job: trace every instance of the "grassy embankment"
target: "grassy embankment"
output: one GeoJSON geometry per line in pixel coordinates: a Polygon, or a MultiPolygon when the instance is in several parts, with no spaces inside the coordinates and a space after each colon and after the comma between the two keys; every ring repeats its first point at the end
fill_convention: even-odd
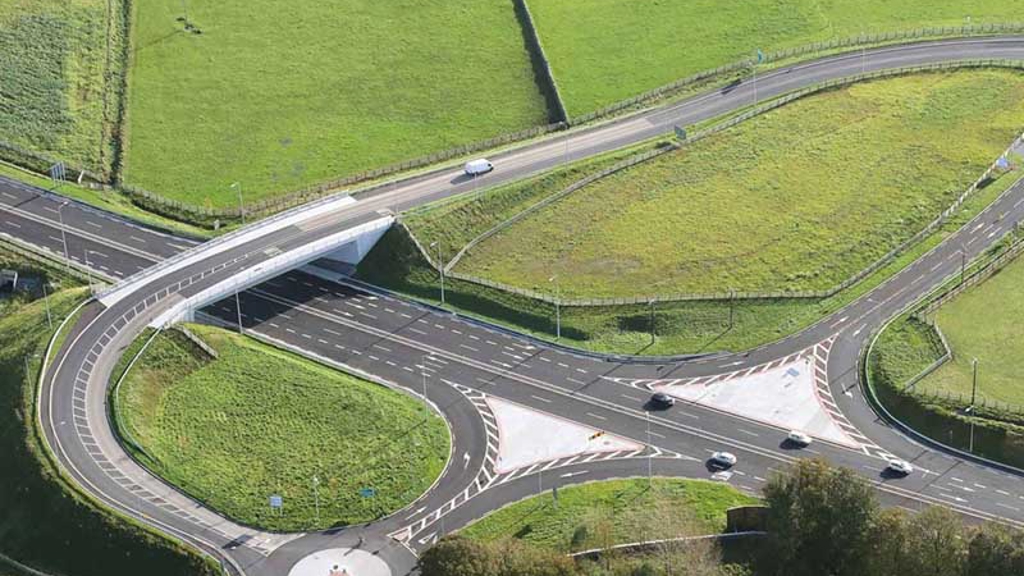
{"type": "MultiPolygon", "coordinates": [[[[793,261],[771,244],[772,261],[753,254],[737,267],[710,262],[720,284],[676,274],[677,283],[722,290],[733,279],[755,282],[777,281],[783,287],[827,286],[854,271],[915,232],[907,223],[922,227],[989,164],[1011,139],[1017,125],[1012,117],[989,113],[1003,106],[1021,107],[1011,99],[1024,85],[1019,77],[1005,72],[962,72],[916,76],[870,83],[800,101],[711,140],[655,161],[652,175],[645,165],[612,179],[619,185],[597,185],[607,198],[597,203],[589,187],[512,227],[503,244],[538,258],[577,253],[575,247],[600,246],[617,249],[620,261],[659,261],[658,265],[639,271],[650,275],[692,260],[688,252],[678,252],[673,243],[710,255],[726,241],[735,254],[765,246],[766,237],[814,259],[793,261]],[[582,233],[573,246],[564,246],[527,234],[556,211],[573,231],[615,231],[623,234],[607,239],[582,233]],[[722,174],[702,166],[710,151],[736,161],[738,167],[716,163],[722,174]],[[958,147],[916,139],[923,133],[948,141],[950,132],[958,133],[958,147]],[[869,171],[848,162],[849,153],[877,159],[869,171]],[[761,153],[758,163],[778,178],[772,182],[750,167],[753,153],[761,153]],[[845,203],[831,208],[818,204],[818,195],[845,203]],[[670,245],[663,251],[643,250],[645,241],[670,245]],[[763,150],[762,139],[781,138],[775,150],[763,150]],[[705,201],[696,203],[687,184],[691,179],[705,201]],[[827,118],[828,131],[809,123],[807,118],[827,118]],[[833,225],[861,237],[832,236],[833,225]],[[693,223],[683,234],[672,228],[679,220],[693,223]],[[816,135],[794,143],[788,132],[816,135]],[[663,202],[656,206],[644,195],[647,188],[663,202]],[[637,174],[646,179],[643,187],[626,178],[637,174]],[[616,194],[629,193],[632,201],[624,206],[616,194]],[[769,218],[748,206],[770,207],[769,218]],[[878,225],[885,234],[876,236],[868,227],[878,225]],[[878,156],[875,145],[896,156],[878,156]],[[742,218],[746,227],[737,233],[736,218],[742,218]],[[616,206],[616,210],[594,211],[601,206],[616,206]],[[776,271],[783,262],[794,270],[776,271]],[[647,218],[633,206],[647,207],[647,218]],[[733,205],[743,194],[754,197],[733,205]],[[889,131],[870,134],[866,127],[889,131]],[[839,120],[856,121],[841,127],[839,120]]],[[[749,348],[799,330],[871,289],[942,240],[998,196],[1017,176],[1009,173],[978,192],[941,229],[856,286],[825,300],[767,300],[695,302],[657,305],[654,344],[650,340],[649,310],[644,306],[562,309],[563,339],[576,346],[603,351],[656,354],[749,348]]],[[[526,189],[488,193],[462,208],[453,203],[410,216],[406,221],[424,244],[440,238],[447,247],[477,235],[511,212],[505,199],[520,193],[538,199],[559,189],[555,182],[539,182],[526,189]]],[[[525,298],[449,279],[446,296],[453,307],[548,337],[554,332],[553,308],[525,298]]],[[[360,267],[359,274],[368,281],[424,299],[437,299],[437,273],[427,268],[400,233],[390,232],[360,267]]],[[[532,287],[555,293],[547,278],[557,273],[564,294],[575,279],[556,267],[548,268],[546,276],[535,266],[532,287]]],[[[591,279],[626,290],[617,274],[592,275],[591,279]]],[[[634,280],[638,295],[651,294],[650,287],[634,280]]],[[[556,225],[545,232],[563,234],[556,225]]]]}
{"type": "MultiPolygon", "coordinates": [[[[6,464],[0,469],[0,552],[18,561],[46,572],[79,576],[111,576],[143,573],[168,576],[218,574],[213,566],[177,545],[97,509],[72,490],[53,468],[39,439],[34,408],[35,385],[42,358],[51,334],[47,321],[45,300],[16,300],[0,304],[0,443],[6,464]]],[[[86,296],[85,288],[73,287],[72,281],[61,279],[66,287],[50,294],[49,303],[55,326],[86,296]]],[[[53,273],[0,251],[0,267],[16,267],[35,276],[42,274],[57,279],[53,273]]]]}
{"type": "Polygon", "coordinates": [[[683,2],[636,2],[628,0],[581,0],[574,2],[555,0],[529,0],[530,8],[570,116],[583,114],[684,77],[752,56],[758,48],[767,52],[834,38],[845,38],[873,32],[911,29],[932,26],[959,26],[968,23],[1015,22],[1022,20],[1018,5],[1011,0],[967,0],[951,4],[942,0],[842,0],[833,2],[762,0],[699,0],[683,2]]]}
{"type": "Polygon", "coordinates": [[[175,0],[139,4],[134,19],[134,62],[131,74],[125,181],[185,202],[218,207],[233,207],[238,200],[230,184],[241,181],[246,200],[251,202],[314,183],[413,158],[455,146],[547,123],[548,112],[510,2],[441,0],[371,3],[349,0],[283,2],[231,0],[190,5],[188,17],[203,33],[186,34],[180,21],[181,5],[175,0]]]}
{"type": "Polygon", "coordinates": [[[725,529],[725,511],[732,507],[757,504],[759,499],[744,494],[726,484],[695,480],[655,478],[650,488],[647,479],[609,480],[567,487],[559,490],[557,506],[549,492],[512,504],[493,512],[462,530],[462,534],[468,537],[489,541],[505,538],[517,538],[529,543],[564,551],[642,540],[717,533],[725,529]],[[573,535],[581,525],[585,527],[588,538],[573,545],[573,535]],[[594,540],[602,537],[609,542],[600,543],[594,540]]]}
{"type": "Polygon", "coordinates": [[[336,371],[297,356],[223,330],[201,326],[189,326],[220,354],[213,360],[177,332],[165,332],[158,336],[131,370],[117,394],[119,426],[141,448],[136,453],[151,469],[217,510],[242,522],[275,530],[297,531],[363,522],[397,510],[418,497],[440,474],[449,455],[449,436],[442,419],[408,396],[336,371]],[[274,493],[284,497],[284,515],[270,514],[267,498],[274,493]],[[318,476],[319,517],[317,521],[313,481],[318,476]],[[361,488],[375,488],[375,497],[360,496],[361,488]]]}
{"type": "Polygon", "coordinates": [[[116,102],[120,89],[120,71],[117,58],[108,58],[108,47],[116,52],[121,41],[118,22],[120,2],[103,0],[21,0],[0,4],[0,86],[0,140],[105,174],[109,171],[113,152],[112,132],[116,119],[116,102]]]}
{"type": "Polygon", "coordinates": [[[970,449],[972,432],[975,453],[1024,468],[1024,403],[1020,394],[1018,358],[1024,346],[1015,322],[1022,308],[1018,287],[1024,274],[1024,264],[1018,259],[981,284],[972,288],[943,305],[928,321],[936,323],[946,337],[952,351],[952,359],[908,389],[907,384],[944,353],[939,337],[932,327],[915,315],[906,315],[893,322],[880,334],[867,363],[867,369],[880,400],[895,416],[919,431],[941,442],[966,450],[970,449]],[[972,400],[972,362],[976,357],[979,364],[976,417],[971,419],[964,411],[972,400]]]}

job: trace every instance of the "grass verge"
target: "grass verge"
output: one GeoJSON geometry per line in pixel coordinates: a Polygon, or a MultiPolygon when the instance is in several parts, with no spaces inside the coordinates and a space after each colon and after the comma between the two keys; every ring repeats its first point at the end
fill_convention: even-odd
{"type": "MultiPolygon", "coordinates": [[[[0,552],[20,562],[49,573],[104,576],[145,573],[159,575],[212,575],[220,572],[216,567],[177,544],[96,508],[71,488],[52,466],[39,439],[41,433],[36,428],[34,400],[38,372],[51,332],[48,326],[45,300],[7,302],[0,315],[0,425],[0,451],[4,454],[5,464],[0,471],[0,506],[4,510],[0,523],[0,552]]],[[[49,304],[55,327],[85,296],[85,288],[68,287],[49,295],[49,304]]],[[[60,277],[58,273],[0,252],[3,267],[16,266],[33,274],[48,275],[69,285],[73,282],[60,277]]]]}
{"type": "Polygon", "coordinates": [[[674,478],[655,478],[649,487],[647,479],[608,480],[567,487],[559,490],[556,503],[551,493],[542,494],[504,507],[475,522],[460,532],[465,536],[486,541],[514,538],[533,544],[563,551],[573,551],[641,540],[718,533],[725,529],[725,511],[732,507],[756,504],[760,501],[725,484],[674,478]]]}
{"type": "Polygon", "coordinates": [[[125,181],[195,205],[230,208],[238,202],[231,184],[240,181],[247,203],[309,185],[548,122],[548,113],[511,2],[442,0],[371,3],[349,0],[280,2],[232,0],[189,6],[188,19],[202,34],[185,32],[180,3],[168,0],[140,5],[135,13],[125,181]]]}
{"type": "Polygon", "coordinates": [[[139,208],[124,195],[114,190],[95,190],[78,186],[71,183],[64,183],[55,188],[51,180],[5,164],[0,163],[0,175],[2,175],[81,202],[154,228],[196,238],[211,238],[215,233],[207,229],[157,215],[139,208]]]}
{"type": "Polygon", "coordinates": [[[140,448],[135,456],[160,475],[218,511],[246,524],[279,531],[319,529],[368,521],[400,509],[421,495],[442,472],[449,454],[449,435],[442,419],[408,396],[330,369],[300,357],[217,328],[189,326],[219,353],[215,360],[205,355],[196,345],[175,331],[164,332],[149,346],[123,382],[116,401],[119,425],[140,448]],[[268,506],[269,495],[282,495],[284,502],[283,514],[272,513],[268,506]],[[364,487],[376,490],[372,498],[359,494],[364,487]]]}
{"type": "Polygon", "coordinates": [[[556,0],[529,0],[530,8],[570,116],[580,115],[687,76],[755,55],[757,48],[767,52],[834,38],[844,38],[872,32],[933,26],[957,26],[969,23],[1020,21],[1020,14],[1013,0],[965,0],[954,4],[937,0],[877,0],[832,2],[761,0],[696,0],[685,2],[632,2],[628,0],[580,0],[572,3],[556,0]]]}

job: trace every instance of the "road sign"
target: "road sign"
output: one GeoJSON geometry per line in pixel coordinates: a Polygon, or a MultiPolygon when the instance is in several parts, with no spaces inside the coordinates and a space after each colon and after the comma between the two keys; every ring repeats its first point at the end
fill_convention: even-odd
{"type": "Polygon", "coordinates": [[[765,58],[765,55],[761,49],[757,49],[756,55],[757,63],[759,64],[763,62],[765,58]]]}
{"type": "Polygon", "coordinates": [[[1004,156],[998,159],[996,164],[999,169],[1006,170],[1010,168],[1010,163],[1008,159],[1004,156]]]}
{"type": "Polygon", "coordinates": [[[686,129],[678,125],[674,127],[676,137],[681,141],[685,141],[687,138],[687,133],[686,129]]]}
{"type": "Polygon", "coordinates": [[[359,490],[359,493],[362,497],[367,498],[374,497],[376,493],[375,489],[367,487],[368,488],[363,488],[359,490]]]}
{"type": "Polygon", "coordinates": [[[50,176],[53,181],[64,181],[66,178],[66,165],[62,162],[58,162],[58,163],[50,167],[49,172],[50,176]]]}
{"type": "Polygon", "coordinates": [[[279,495],[271,495],[269,498],[269,504],[271,508],[278,508],[278,509],[283,507],[283,497],[279,495]]]}

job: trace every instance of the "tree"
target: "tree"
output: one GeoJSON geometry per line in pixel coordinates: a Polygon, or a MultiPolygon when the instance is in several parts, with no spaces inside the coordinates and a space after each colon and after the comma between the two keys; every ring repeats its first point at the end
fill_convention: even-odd
{"type": "Polygon", "coordinates": [[[868,575],[873,576],[905,576],[907,572],[907,563],[905,556],[907,517],[903,510],[896,508],[891,508],[878,511],[872,521],[869,534],[868,575]]]}
{"type": "Polygon", "coordinates": [[[987,524],[975,532],[968,545],[968,555],[965,572],[966,576],[1014,576],[1024,574],[1024,532],[1010,529],[1004,526],[993,524],[987,524]]]}
{"type": "Polygon", "coordinates": [[[577,572],[574,562],[568,557],[550,550],[511,539],[505,539],[489,545],[492,554],[498,563],[498,576],[572,576],[577,572]]]}
{"type": "Polygon", "coordinates": [[[934,576],[960,576],[965,573],[968,545],[967,535],[961,518],[955,513],[945,508],[931,507],[909,518],[906,526],[904,547],[907,573],[934,576]]]}
{"type": "Polygon", "coordinates": [[[422,576],[498,576],[498,563],[488,546],[457,535],[452,535],[442,539],[426,551],[420,558],[419,565],[422,576]]]}
{"type": "Polygon", "coordinates": [[[871,520],[878,506],[870,486],[848,469],[832,468],[822,460],[800,460],[787,473],[774,475],[763,490],[768,508],[766,522],[767,532],[759,565],[765,574],[784,576],[860,576],[865,573],[869,548],[868,534],[871,520]]]}

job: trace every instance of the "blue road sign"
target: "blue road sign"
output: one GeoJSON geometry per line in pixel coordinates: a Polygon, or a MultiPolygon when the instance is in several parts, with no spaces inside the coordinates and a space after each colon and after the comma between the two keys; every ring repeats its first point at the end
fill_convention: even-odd
{"type": "Polygon", "coordinates": [[[375,496],[376,492],[374,488],[363,488],[359,490],[359,493],[362,497],[367,498],[375,496]]]}
{"type": "Polygon", "coordinates": [[[687,138],[687,133],[686,129],[678,125],[674,127],[676,137],[681,141],[685,141],[687,138]]]}
{"type": "Polygon", "coordinates": [[[282,496],[278,495],[271,495],[269,498],[269,504],[271,508],[283,508],[283,500],[282,496]]]}
{"type": "Polygon", "coordinates": [[[1000,157],[997,161],[997,167],[1004,170],[1008,169],[1010,166],[1009,160],[1005,157],[1000,157]]]}
{"type": "Polygon", "coordinates": [[[757,49],[757,54],[756,52],[757,59],[757,63],[762,63],[766,57],[761,49],[757,49]]]}

